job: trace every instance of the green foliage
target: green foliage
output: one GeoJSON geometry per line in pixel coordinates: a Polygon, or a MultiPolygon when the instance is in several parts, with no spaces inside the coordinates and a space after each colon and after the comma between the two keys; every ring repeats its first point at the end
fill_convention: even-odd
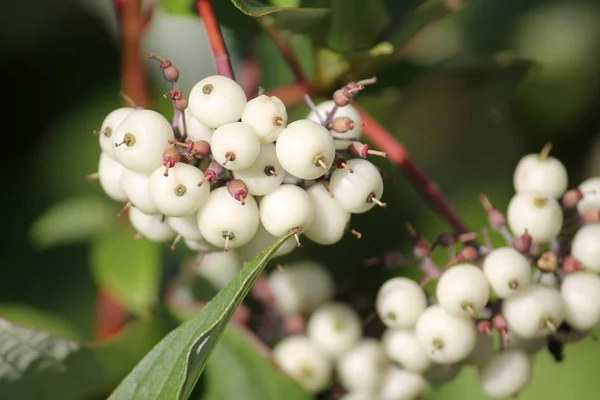
{"type": "MultiPolygon", "coordinates": [[[[162,275],[162,245],[143,239],[134,242],[132,230],[124,231],[117,231],[99,236],[93,240],[90,253],[90,264],[97,284],[111,294],[126,310],[139,315],[149,315],[153,307],[157,304],[162,275]]],[[[111,218],[116,219],[113,214],[111,218]]]]}
{"type": "Polygon", "coordinates": [[[0,303],[0,315],[7,320],[22,327],[43,331],[52,335],[73,340],[81,339],[81,333],[68,321],[59,315],[38,309],[24,304],[8,303],[0,303]]]}
{"type": "Polygon", "coordinates": [[[4,319],[0,319],[0,357],[3,361],[0,365],[0,399],[71,400],[76,400],[101,395],[115,386],[124,375],[152,346],[165,333],[165,328],[155,320],[134,323],[118,338],[110,341],[92,344],[83,344],[67,339],[57,337],[48,333],[18,326],[4,319]]]}
{"type": "Polygon", "coordinates": [[[253,334],[235,325],[231,325],[224,333],[207,366],[205,376],[206,380],[205,384],[206,390],[201,400],[212,400],[237,399],[242,392],[244,400],[309,400],[313,397],[303,391],[297,384],[275,367],[273,363],[268,359],[268,355],[262,354],[252,340],[253,334]]]}
{"type": "Polygon", "coordinates": [[[85,243],[98,234],[108,232],[116,228],[118,221],[115,217],[115,208],[106,197],[71,197],[55,204],[45,211],[34,223],[30,229],[30,238],[35,246],[42,249],[59,245],[85,243]]]}
{"type": "Polygon", "coordinates": [[[109,400],[129,400],[159,398],[184,400],[190,396],[209,358],[237,308],[244,299],[272,256],[281,245],[295,233],[292,231],[265,250],[243,268],[227,287],[217,294],[196,317],[186,322],[166,336],[136,367],[110,396],[109,400]]]}

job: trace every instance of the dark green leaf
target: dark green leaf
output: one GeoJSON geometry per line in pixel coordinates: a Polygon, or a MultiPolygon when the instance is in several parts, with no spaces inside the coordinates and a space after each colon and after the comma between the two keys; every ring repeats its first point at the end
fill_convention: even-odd
{"type": "Polygon", "coordinates": [[[383,31],[389,25],[389,18],[385,8],[383,0],[332,0],[331,24],[328,39],[328,44],[331,49],[337,52],[344,53],[351,53],[368,50],[377,44],[377,40],[383,31]]]}
{"type": "Polygon", "coordinates": [[[49,312],[40,310],[25,304],[9,303],[0,303],[0,316],[14,324],[27,328],[43,331],[53,335],[75,340],[81,339],[81,334],[73,327],[71,323],[60,316],[49,312]]]}
{"type": "MultiPolygon", "coordinates": [[[[108,291],[121,304],[130,312],[140,315],[147,315],[156,304],[162,276],[162,246],[144,239],[133,241],[133,233],[129,231],[117,231],[112,233],[99,236],[92,244],[90,255],[93,274],[98,285],[108,291]]],[[[113,219],[117,218],[112,214],[113,219]]]]}
{"type": "Polygon", "coordinates": [[[298,385],[276,368],[266,355],[262,354],[250,336],[240,328],[232,325],[225,332],[210,361],[207,366],[206,375],[206,391],[201,400],[218,400],[239,398],[239,393],[244,393],[244,400],[311,400],[312,396],[303,391],[298,385]],[[231,382],[237,383],[233,386],[231,382]]]}
{"type": "Polygon", "coordinates": [[[84,197],[72,197],[57,203],[51,207],[35,221],[30,230],[30,237],[33,243],[40,248],[46,248],[58,245],[80,243],[85,242],[97,234],[110,231],[119,223],[115,215],[115,207],[108,198],[84,197]]]}
{"type": "Polygon", "coordinates": [[[93,397],[100,398],[113,388],[134,365],[164,334],[168,329],[163,320],[155,319],[147,321],[134,322],[121,335],[110,341],[91,344],[83,344],[67,339],[54,336],[48,333],[19,326],[0,318],[0,387],[0,399],[37,400],[76,400],[93,397]]]}
{"type": "Polygon", "coordinates": [[[189,397],[215,347],[237,308],[244,299],[272,256],[285,240],[293,236],[294,232],[290,232],[256,257],[242,269],[226,288],[219,292],[195,318],[183,324],[164,338],[136,367],[111,395],[109,400],[130,400],[154,398],[183,400],[189,397]]]}
{"type": "Polygon", "coordinates": [[[321,13],[325,10],[318,8],[301,8],[290,6],[285,7],[279,6],[274,6],[263,0],[231,0],[232,2],[239,10],[248,15],[256,17],[267,15],[276,12],[292,12],[296,15],[317,13],[321,13]]]}

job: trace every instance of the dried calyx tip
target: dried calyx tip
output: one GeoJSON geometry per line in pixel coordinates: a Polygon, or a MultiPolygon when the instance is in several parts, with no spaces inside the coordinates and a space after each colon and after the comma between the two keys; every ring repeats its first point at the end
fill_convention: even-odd
{"type": "Polygon", "coordinates": [[[538,159],[541,161],[545,161],[548,159],[549,155],[550,152],[552,148],[552,144],[551,143],[547,143],[542,149],[539,154],[538,159]]]}

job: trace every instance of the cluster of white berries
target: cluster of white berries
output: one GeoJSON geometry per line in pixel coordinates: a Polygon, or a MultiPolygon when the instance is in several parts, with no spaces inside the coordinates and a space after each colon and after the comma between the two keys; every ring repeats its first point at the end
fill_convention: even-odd
{"type": "Polygon", "coordinates": [[[207,77],[193,87],[187,100],[177,88],[178,70],[167,60],[151,55],[160,61],[165,78],[172,83],[173,89],[167,93],[174,103],[174,117],[172,123],[158,112],[137,106],[118,108],[106,117],[98,134],[102,151],[97,176],[106,194],[113,199],[126,203],[130,221],[140,236],[158,242],[174,241],[173,246],[181,240],[194,251],[239,249],[241,254],[247,261],[277,239],[294,229],[318,244],[329,245],[338,242],[349,229],[350,214],[363,213],[378,205],[382,206],[383,182],[379,169],[366,159],[370,154],[385,155],[358,141],[362,132],[361,116],[350,103],[357,93],[374,80],[352,82],[336,92],[331,100],[315,106],[308,117],[289,123],[286,108],[279,98],[262,94],[248,101],[242,87],[232,79],[218,75],[207,77]]]}
{"type": "Polygon", "coordinates": [[[514,176],[515,194],[508,207],[507,219],[482,195],[482,201],[488,213],[491,227],[506,237],[507,246],[493,248],[486,232],[486,245],[475,242],[475,234],[442,235],[433,246],[410,228],[415,254],[427,275],[421,284],[404,277],[389,278],[379,289],[375,303],[376,311],[385,328],[380,340],[364,337],[361,319],[350,306],[331,300],[333,283],[325,269],[312,273],[304,266],[276,271],[270,276],[271,286],[283,314],[302,312],[309,315],[304,334],[284,338],[274,349],[274,360],[307,390],[316,393],[329,388],[334,377],[345,391],[344,400],[372,399],[389,400],[419,399],[428,390],[454,379],[465,366],[477,367],[481,389],[488,396],[496,398],[515,396],[530,382],[533,372],[532,357],[543,348],[549,350],[558,362],[562,359],[564,346],[589,337],[600,324],[600,177],[589,178],[574,189],[568,190],[567,172],[562,163],[549,155],[550,145],[539,154],[526,155],[517,165],[514,176]],[[452,253],[450,261],[444,268],[437,267],[431,259],[432,252],[439,246],[449,247],[452,253]],[[428,296],[422,284],[433,279],[437,280],[434,295],[428,296]],[[458,253],[454,249],[460,242],[464,245],[458,253]],[[304,269],[305,278],[296,277],[304,269]]]}

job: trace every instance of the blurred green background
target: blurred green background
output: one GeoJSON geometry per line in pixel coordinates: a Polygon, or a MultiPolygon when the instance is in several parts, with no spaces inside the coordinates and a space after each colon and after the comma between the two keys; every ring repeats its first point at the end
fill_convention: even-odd
{"type": "MultiPolygon", "coordinates": [[[[358,100],[407,146],[413,157],[440,185],[472,229],[480,232],[487,219],[476,197],[483,191],[502,210],[512,195],[512,170],[521,155],[538,151],[548,140],[554,144],[552,153],[568,166],[571,187],[592,174],[600,176],[600,1],[472,0],[464,10],[425,29],[412,44],[404,62],[382,73],[378,86],[363,91],[358,100]],[[535,62],[531,70],[512,65],[506,68],[490,67],[484,61],[500,53],[522,56],[535,62]]],[[[0,17],[0,67],[6,103],[4,135],[7,139],[2,184],[5,232],[0,247],[0,316],[85,341],[93,338],[96,285],[91,270],[88,242],[58,245],[31,235],[31,226],[48,207],[75,196],[101,202],[100,209],[106,211],[98,182],[86,182],[85,175],[96,171],[99,152],[92,129],[98,129],[106,113],[119,106],[119,51],[116,27],[109,0],[3,1],[0,17]]],[[[353,227],[365,235],[360,242],[349,236],[338,245],[326,248],[309,245],[291,255],[290,259],[314,257],[329,263],[339,278],[344,295],[356,298],[377,288],[355,287],[365,277],[380,283],[384,272],[362,269],[359,261],[392,249],[409,252],[404,227],[408,220],[431,239],[451,229],[425,205],[401,172],[385,161],[377,161],[392,177],[383,196],[391,207],[353,218],[353,227]]],[[[534,381],[518,398],[523,399],[597,399],[600,388],[600,344],[590,339],[567,348],[565,362],[556,365],[546,353],[537,355],[534,381]]],[[[158,10],[143,48],[172,59],[182,72],[184,90],[214,70],[202,26],[196,19],[172,16],[158,10]]],[[[264,67],[262,86],[268,89],[293,80],[269,39],[261,35],[250,43],[264,67]]],[[[482,399],[474,371],[465,371],[458,379],[431,395],[431,399],[482,399]]],[[[159,96],[169,89],[151,65],[157,107],[168,112],[170,105],[159,96]]],[[[240,41],[228,30],[228,37],[238,72],[248,40],[240,41]]],[[[305,66],[309,68],[316,63],[304,38],[291,38],[301,55],[305,66]]],[[[183,250],[174,255],[164,255],[170,266],[189,253],[183,250]]],[[[301,106],[289,112],[300,117],[308,108],[301,106]]],[[[411,1],[387,1],[400,9],[411,1]]],[[[72,219],[80,219],[79,208],[73,207],[72,219]]],[[[107,203],[111,213],[120,209],[118,204],[107,203]]]]}

